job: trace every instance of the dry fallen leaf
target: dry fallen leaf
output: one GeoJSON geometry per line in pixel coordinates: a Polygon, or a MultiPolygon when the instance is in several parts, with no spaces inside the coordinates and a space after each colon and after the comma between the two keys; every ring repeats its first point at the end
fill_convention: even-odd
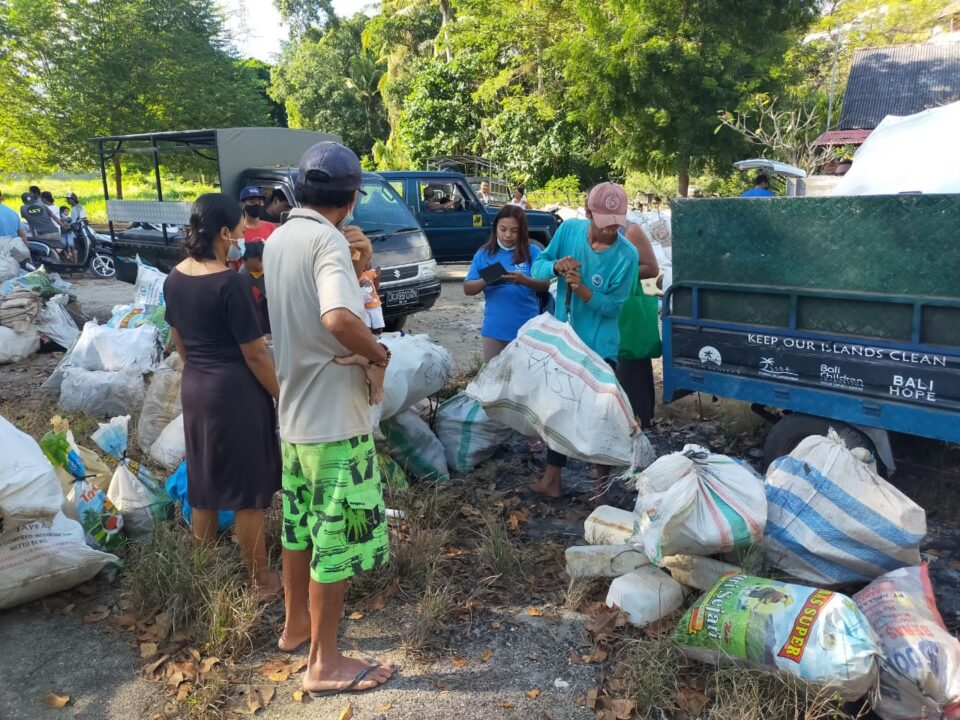
{"type": "Polygon", "coordinates": [[[535,607],[529,607],[527,612],[529,616],[536,617],[542,616],[544,612],[540,609],[535,607]]]}
{"type": "Polygon", "coordinates": [[[273,682],[281,683],[286,681],[289,677],[289,673],[282,670],[267,674],[267,679],[273,682]]]}
{"type": "Polygon", "coordinates": [[[304,702],[304,690],[297,690],[292,693],[292,697],[295,702],[300,703],[304,702]]]}
{"type": "Polygon", "coordinates": [[[499,629],[503,626],[499,620],[495,620],[490,623],[491,630],[492,629],[499,629]]]}
{"type": "Polygon", "coordinates": [[[353,716],[353,709],[352,705],[347,705],[340,713],[337,720],[352,720],[353,716]]]}
{"type": "Polygon", "coordinates": [[[159,680],[158,669],[169,659],[169,655],[164,655],[154,662],[148,665],[143,669],[146,677],[151,680],[159,680]]]}
{"type": "Polygon", "coordinates": [[[76,607],[76,603],[70,603],[63,607],[61,612],[64,614],[71,614],[76,607]]]}
{"type": "Polygon", "coordinates": [[[188,648],[188,652],[197,664],[201,664],[201,654],[197,649],[193,648],[188,648]]]}
{"type": "Polygon", "coordinates": [[[357,620],[363,619],[364,615],[362,612],[356,611],[349,615],[348,619],[356,621],[357,620]]]}
{"type": "Polygon", "coordinates": [[[526,694],[527,697],[532,700],[536,700],[540,695],[541,691],[537,689],[532,689],[534,690],[527,691],[526,694]]]}
{"type": "Polygon", "coordinates": [[[99,622],[107,618],[110,614],[110,609],[105,606],[101,605],[95,607],[83,617],[83,623],[92,623],[99,622]]]}
{"type": "Polygon", "coordinates": [[[596,708],[599,692],[599,688],[595,687],[589,690],[586,699],[586,706],[592,710],[596,708]]]}
{"type": "Polygon", "coordinates": [[[156,654],[158,650],[158,645],[154,642],[146,642],[140,644],[140,652],[141,658],[147,658],[152,656],[156,654]]]}
{"type": "Polygon", "coordinates": [[[192,682],[196,680],[198,673],[198,667],[192,662],[185,662],[175,663],[177,662],[168,664],[167,671],[168,675],[181,672],[185,681],[192,682]]]}
{"type": "Polygon", "coordinates": [[[114,622],[121,627],[128,630],[135,628],[138,619],[136,614],[131,612],[127,612],[114,617],[114,622]]]}
{"type": "Polygon", "coordinates": [[[181,671],[177,671],[172,673],[168,674],[167,679],[167,684],[172,687],[178,687],[185,679],[184,675],[181,671]]]}
{"type": "Polygon", "coordinates": [[[380,705],[378,708],[378,712],[382,712],[385,713],[389,711],[392,707],[392,704],[388,703],[387,703],[380,705]]]}
{"type": "Polygon", "coordinates": [[[583,657],[575,650],[571,650],[569,658],[571,665],[579,665],[584,663],[583,657]]]}
{"type": "Polygon", "coordinates": [[[176,698],[178,702],[182,702],[186,700],[189,696],[192,689],[191,684],[185,682],[180,685],[177,693],[176,698]]]}
{"type": "Polygon", "coordinates": [[[208,673],[212,670],[214,666],[220,663],[220,659],[217,657],[207,657],[200,662],[199,671],[202,676],[208,673]]]}
{"type": "Polygon", "coordinates": [[[51,691],[46,694],[43,699],[43,702],[46,707],[54,709],[59,709],[65,707],[70,701],[70,695],[61,695],[51,691]]]}
{"type": "Polygon", "coordinates": [[[702,711],[709,702],[709,697],[702,692],[696,689],[688,687],[681,687],[678,691],[676,700],[679,707],[692,716],[699,716],[702,711]]]}
{"type": "Polygon", "coordinates": [[[499,703],[499,707],[503,709],[510,709],[514,707],[514,703],[511,701],[504,701],[499,703]]]}
{"type": "Polygon", "coordinates": [[[259,710],[266,707],[273,699],[275,692],[275,686],[265,685],[237,685],[234,690],[234,694],[227,700],[226,709],[230,712],[243,715],[253,715],[259,710]]]}
{"type": "Polygon", "coordinates": [[[457,668],[465,668],[468,664],[468,659],[461,657],[457,657],[452,660],[452,664],[457,668]]]}
{"type": "Polygon", "coordinates": [[[636,701],[624,699],[608,699],[606,702],[606,709],[611,710],[617,720],[630,720],[637,707],[636,701]]]}
{"type": "Polygon", "coordinates": [[[584,655],[581,659],[584,664],[597,664],[602,663],[608,658],[609,651],[599,646],[594,648],[590,655],[584,655]]]}
{"type": "Polygon", "coordinates": [[[493,654],[492,648],[487,647],[483,652],[480,657],[481,662],[486,663],[492,658],[493,654]]]}

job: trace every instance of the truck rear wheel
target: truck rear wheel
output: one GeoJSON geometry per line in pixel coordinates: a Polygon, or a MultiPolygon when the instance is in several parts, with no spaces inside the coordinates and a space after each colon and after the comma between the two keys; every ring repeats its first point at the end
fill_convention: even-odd
{"type": "MultiPolygon", "coordinates": [[[[863,447],[876,457],[876,449],[873,442],[856,428],[844,422],[815,416],[794,413],[786,415],[774,424],[768,433],[764,448],[765,460],[768,465],[778,458],[791,453],[803,439],[811,435],[826,435],[829,429],[833,428],[845,442],[848,448],[863,447]]],[[[878,468],[883,469],[878,458],[878,468]]]]}

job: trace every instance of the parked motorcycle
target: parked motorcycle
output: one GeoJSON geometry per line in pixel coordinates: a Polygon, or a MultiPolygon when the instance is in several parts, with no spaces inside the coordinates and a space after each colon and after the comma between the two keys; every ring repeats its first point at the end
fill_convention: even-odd
{"type": "Polygon", "coordinates": [[[108,235],[98,233],[83,222],[73,222],[70,226],[75,238],[76,261],[71,262],[66,259],[63,248],[54,248],[45,242],[34,238],[27,240],[32,264],[37,267],[44,265],[49,271],[63,273],[83,272],[88,269],[98,277],[108,279],[115,277],[116,271],[111,240],[108,235]]]}

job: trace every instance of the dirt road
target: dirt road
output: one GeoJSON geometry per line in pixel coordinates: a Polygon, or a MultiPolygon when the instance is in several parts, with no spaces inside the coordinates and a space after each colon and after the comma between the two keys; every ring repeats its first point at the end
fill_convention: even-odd
{"type": "MultiPolygon", "coordinates": [[[[380,692],[348,698],[358,719],[441,720],[530,719],[577,720],[593,714],[575,702],[594,686],[597,666],[571,663],[571,657],[591,652],[582,617],[563,609],[563,591],[529,591],[524,599],[473,612],[457,624],[441,650],[422,656],[405,655],[399,637],[404,628],[417,618],[418,607],[389,607],[344,624],[345,645],[356,653],[384,658],[399,665],[400,675],[380,692]],[[553,607],[542,616],[531,615],[528,608],[553,607]]],[[[152,718],[171,709],[164,684],[144,680],[135,637],[119,632],[110,621],[84,623],[86,610],[101,601],[100,594],[115,598],[108,588],[93,585],[90,596],[75,593],[0,613],[0,720],[60,718],[107,719],[152,718]],[[70,695],[72,703],[62,710],[46,709],[41,700],[49,690],[70,695]],[[77,605],[66,615],[64,610],[71,602],[77,605]]],[[[691,398],[659,411],[662,423],[650,436],[656,448],[663,453],[696,442],[746,457],[754,457],[763,438],[763,427],[749,411],[736,404],[691,398]]],[[[444,268],[449,279],[435,308],[408,321],[408,333],[428,332],[432,339],[450,349],[461,372],[470,368],[479,352],[480,300],[463,296],[459,281],[465,268],[444,268]]],[[[48,353],[15,365],[0,367],[0,414],[37,437],[43,432],[46,418],[55,412],[55,400],[37,390],[59,359],[48,353]]],[[[936,492],[927,506],[931,514],[931,533],[925,546],[943,612],[953,626],[960,622],[960,534],[954,505],[945,509],[936,492]]],[[[276,685],[276,697],[258,716],[270,720],[336,718],[349,701],[342,697],[302,705],[294,700],[300,675],[276,685]]],[[[529,543],[553,542],[562,547],[577,542],[587,506],[570,505],[536,519],[523,530],[518,540],[529,543]]],[[[77,278],[74,290],[87,313],[104,320],[115,303],[130,302],[132,287],[114,282],[77,278]]],[[[523,484],[538,469],[535,461],[512,461],[493,468],[483,481],[501,491],[523,484]]],[[[273,655],[271,637],[263,637],[247,666],[254,667],[273,655]]],[[[574,467],[566,478],[584,488],[589,484],[584,468],[574,467]]],[[[925,485],[917,480],[911,487],[923,496],[925,485]]],[[[631,501],[625,493],[620,499],[627,506],[631,501]]]]}

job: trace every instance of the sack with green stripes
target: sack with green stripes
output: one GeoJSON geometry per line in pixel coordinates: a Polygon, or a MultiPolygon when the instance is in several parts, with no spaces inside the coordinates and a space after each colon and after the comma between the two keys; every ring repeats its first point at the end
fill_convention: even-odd
{"type": "Polygon", "coordinates": [[[434,480],[445,481],[449,480],[449,473],[442,444],[424,420],[412,409],[408,409],[381,423],[380,430],[384,438],[388,454],[409,474],[421,480],[434,480]]]}
{"type": "Polygon", "coordinates": [[[761,541],[767,517],[767,505],[763,479],[748,467],[736,460],[695,445],[686,445],[682,451],[661,457],[634,479],[638,497],[634,512],[640,516],[639,533],[634,539],[652,563],[658,563],[662,557],[683,554],[706,556],[749,546],[761,541]]]}
{"type": "Polygon", "coordinates": [[[645,467],[655,459],[651,445],[637,423],[628,399],[617,381],[613,369],[577,335],[571,326],[546,313],[528,321],[520,330],[517,338],[485,366],[467,388],[466,393],[477,400],[490,418],[528,437],[540,436],[552,450],[590,463],[635,469],[645,467]]]}
{"type": "Polygon", "coordinates": [[[437,411],[434,426],[438,437],[444,448],[448,467],[459,472],[467,472],[492,456],[502,444],[508,440],[511,432],[509,428],[489,418],[479,403],[462,392],[442,402],[437,411]]]}

